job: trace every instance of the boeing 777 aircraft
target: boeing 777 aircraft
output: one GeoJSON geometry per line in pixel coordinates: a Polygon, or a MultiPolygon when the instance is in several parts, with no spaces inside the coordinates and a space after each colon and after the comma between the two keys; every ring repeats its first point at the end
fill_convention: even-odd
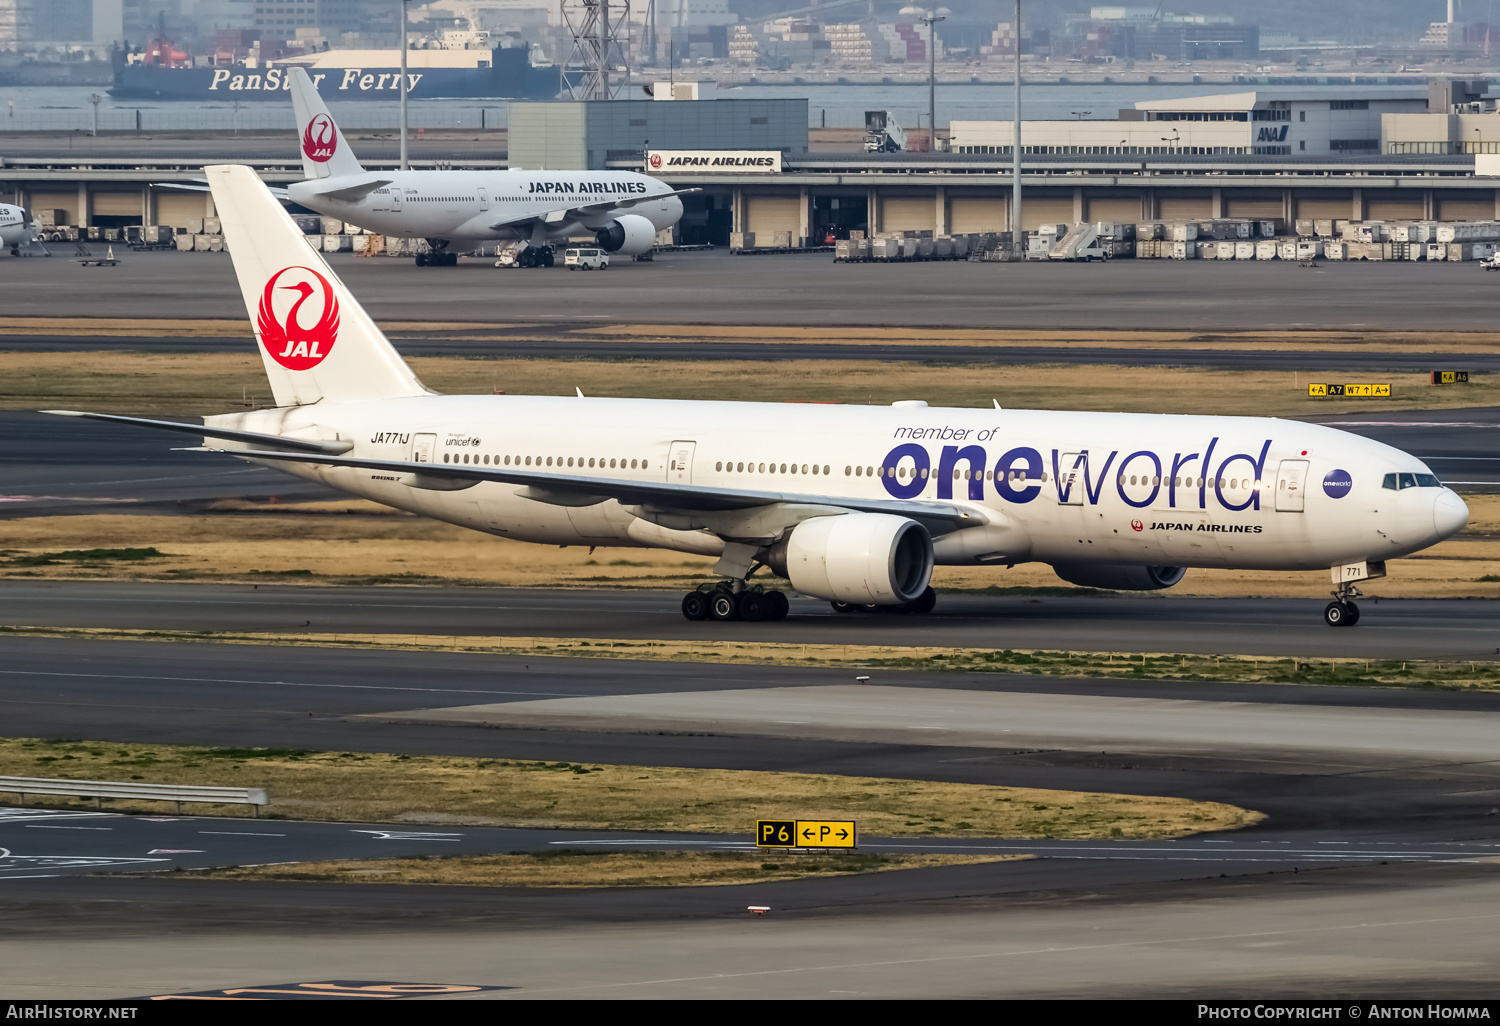
{"type": "Polygon", "coordinates": [[[248,166],[211,166],[206,171],[276,403],[276,408],[211,416],[199,425],[50,410],[203,435],[206,449],[233,453],[377,502],[501,537],[558,545],[650,547],[715,556],[718,585],[686,594],[681,609],[689,619],[780,619],[788,612],[785,595],[752,582],[762,568],[835,605],[931,610],[933,565],[1009,565],[1040,560],[1076,584],[1131,590],[1170,588],[1192,567],[1331,571],[1335,587],[1324,620],[1335,627],[1357,622],[1357,582],[1384,575],[1385,561],[1417,552],[1461,530],[1469,510],[1421,461],[1393,447],[1323,426],[1276,419],[941,408],[910,400],[886,407],[497,395],[440,396],[426,389],[248,166]]]}
{"type": "Polygon", "coordinates": [[[675,224],[683,214],[679,193],[651,176],[623,171],[504,171],[420,170],[369,172],[363,169],[303,68],[288,71],[306,180],[286,187],[287,198],[308,208],[390,236],[427,239],[433,252],[415,257],[419,267],[456,265],[458,252],[479,241],[524,241],[530,244],[522,256],[528,261],[551,265],[553,243],[587,232],[609,253],[634,257],[652,249],[658,232],[675,224]]]}
{"type": "Polygon", "coordinates": [[[28,220],[26,210],[18,205],[0,204],[0,249],[10,249],[14,255],[19,248],[28,244],[35,239],[41,227],[33,220],[28,220]]]}

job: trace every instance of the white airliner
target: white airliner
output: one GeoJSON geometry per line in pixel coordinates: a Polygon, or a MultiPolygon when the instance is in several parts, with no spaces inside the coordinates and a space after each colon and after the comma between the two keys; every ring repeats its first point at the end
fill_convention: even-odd
{"type": "Polygon", "coordinates": [[[26,210],[19,206],[0,203],[0,249],[10,249],[13,254],[21,247],[27,245],[35,239],[40,231],[40,224],[28,218],[26,210]]]}
{"type": "Polygon", "coordinates": [[[721,584],[689,593],[681,604],[688,619],[779,619],[788,611],[785,596],[751,581],[761,567],[841,609],[862,606],[931,610],[933,564],[1006,566],[1042,560],[1070,583],[1131,590],[1170,588],[1189,567],[1329,571],[1336,587],[1324,615],[1329,625],[1352,625],[1358,618],[1356,582],[1384,575],[1384,561],[1414,553],[1462,529],[1469,510],[1421,461],[1393,447],[1326,427],[1278,419],[938,408],[916,400],[883,407],[494,395],[439,396],[424,387],[249,167],[213,166],[206,170],[277,407],[213,416],[200,426],[97,414],[67,414],[166,428],[206,437],[208,450],[230,452],[386,505],[506,538],[556,545],[649,547],[715,556],[721,584]]]}
{"type": "Polygon", "coordinates": [[[434,252],[415,257],[418,266],[452,266],[459,252],[480,241],[523,241],[531,244],[523,253],[524,262],[551,265],[553,244],[581,234],[591,234],[608,253],[629,256],[644,254],[654,246],[658,232],[675,224],[683,214],[680,193],[651,176],[623,171],[474,171],[452,170],[366,171],[356,158],[303,68],[288,71],[306,180],[286,187],[287,198],[308,208],[385,235],[427,239],[434,252]]]}

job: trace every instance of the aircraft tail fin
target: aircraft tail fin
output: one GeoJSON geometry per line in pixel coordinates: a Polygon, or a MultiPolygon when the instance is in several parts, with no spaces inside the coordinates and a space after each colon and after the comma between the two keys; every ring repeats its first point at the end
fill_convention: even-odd
{"type": "Polygon", "coordinates": [[[294,66],[288,71],[295,114],[304,173],[308,179],[316,179],[361,174],[364,170],[328,110],[306,69],[294,66]]]}
{"type": "Polygon", "coordinates": [[[304,235],[250,167],[239,165],[212,165],[204,168],[277,406],[303,405],[321,401],[340,402],[430,394],[319,253],[310,249],[304,235]]]}

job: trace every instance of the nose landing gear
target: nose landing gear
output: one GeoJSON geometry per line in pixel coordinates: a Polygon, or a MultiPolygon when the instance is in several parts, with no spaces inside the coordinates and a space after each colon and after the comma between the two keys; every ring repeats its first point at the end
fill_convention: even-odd
{"type": "Polygon", "coordinates": [[[1331,627],[1351,627],[1357,624],[1360,615],[1359,608],[1351,599],[1362,596],[1356,585],[1348,583],[1339,585],[1333,593],[1333,601],[1326,605],[1323,614],[1325,624],[1331,627]]]}

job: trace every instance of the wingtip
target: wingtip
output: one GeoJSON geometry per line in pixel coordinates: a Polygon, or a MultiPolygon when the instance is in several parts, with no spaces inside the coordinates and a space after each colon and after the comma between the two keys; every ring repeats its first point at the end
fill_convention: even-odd
{"type": "Polygon", "coordinates": [[[38,412],[42,414],[71,417],[85,417],[89,415],[83,411],[60,410],[39,410],[38,412]]]}

